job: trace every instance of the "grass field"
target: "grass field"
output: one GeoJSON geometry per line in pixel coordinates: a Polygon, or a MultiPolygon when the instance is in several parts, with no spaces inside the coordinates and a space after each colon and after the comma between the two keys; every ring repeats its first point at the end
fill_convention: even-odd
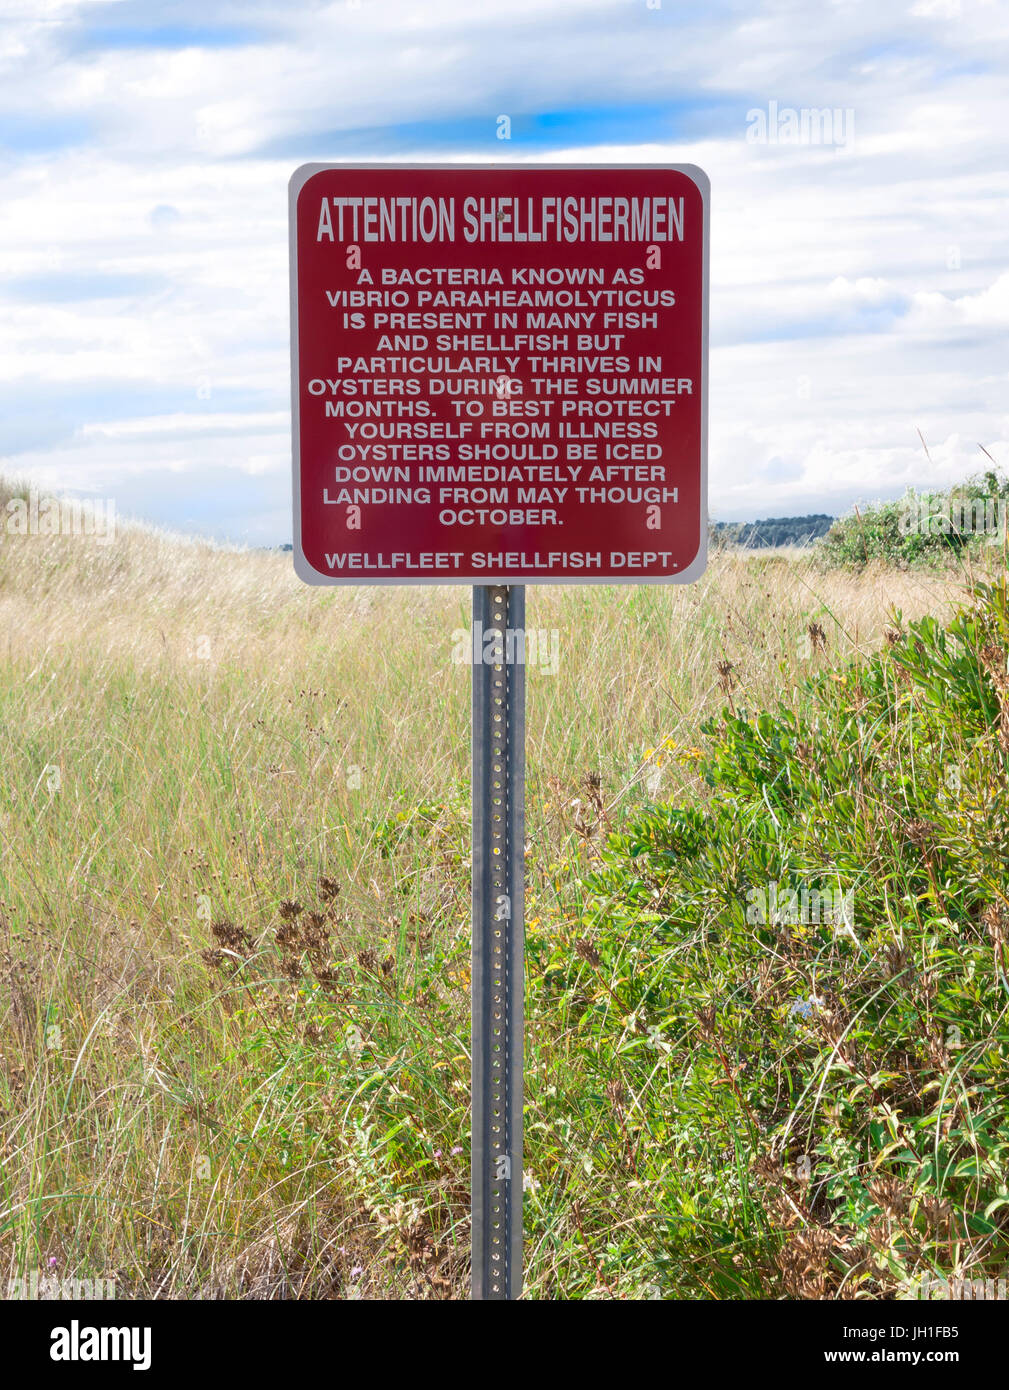
{"type": "MultiPolygon", "coordinates": [[[[134,528],[107,545],[75,538],[5,537],[0,547],[0,1146],[0,1259],[8,1278],[38,1270],[64,1278],[115,1279],[119,1297],[464,1297],[467,1289],[469,668],[452,657],[469,619],[469,590],[444,588],[306,590],[293,576],[289,555],[220,550],[134,528]]],[[[724,709],[806,708],[806,677],[878,650],[896,603],[905,619],[951,612],[957,579],[888,570],[821,573],[807,556],[719,554],[697,586],[530,588],[527,621],[558,657],[528,671],[528,925],[531,947],[527,1136],[527,1290],[533,1298],[776,1295],[773,1234],[753,1211],[739,1136],[725,1140],[718,1117],[679,1133],[675,1119],[690,1078],[667,1060],[654,1064],[667,1131],[640,1122],[640,1092],[613,1071],[611,1056],[578,1026],[573,1000],[620,990],[581,941],[577,884],[598,862],[602,838],[644,807],[673,798],[703,807],[708,790],[695,771],[700,722],[724,709]],[[699,1192],[707,1185],[742,1215],[729,1260],[713,1259],[699,1192]],[[560,994],[551,986],[554,953],[573,949],[590,979],[560,994]]]]}

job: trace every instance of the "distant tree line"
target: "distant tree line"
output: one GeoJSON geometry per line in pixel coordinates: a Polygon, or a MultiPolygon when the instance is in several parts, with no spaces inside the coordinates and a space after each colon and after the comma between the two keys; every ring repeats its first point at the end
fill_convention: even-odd
{"type": "Polygon", "coordinates": [[[804,516],[761,519],[753,522],[715,522],[712,526],[713,539],[721,545],[735,545],[747,548],[770,548],[788,545],[805,545],[826,535],[836,518],[826,514],[813,514],[804,516]]]}

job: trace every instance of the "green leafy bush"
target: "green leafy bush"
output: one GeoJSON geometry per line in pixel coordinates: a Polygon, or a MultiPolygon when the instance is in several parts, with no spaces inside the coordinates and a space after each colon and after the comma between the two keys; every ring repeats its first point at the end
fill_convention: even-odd
{"type": "Polygon", "coordinates": [[[875,560],[902,566],[947,564],[965,551],[975,552],[984,544],[1005,539],[1005,509],[1009,494],[1009,480],[992,470],[946,492],[918,493],[912,488],[899,500],[869,505],[835,521],[819,546],[819,555],[830,565],[861,567],[875,560]]]}
{"type": "Polygon", "coordinates": [[[706,726],[708,803],[703,810],[656,806],[608,841],[603,865],[588,882],[582,931],[602,969],[618,980],[623,1011],[595,1008],[592,1029],[621,1059],[652,1131],[661,1113],[704,1116],[712,1130],[730,1123],[750,1162],[740,1185],[755,1213],[737,1212],[731,1259],[745,1284],[768,1235],[773,1253],[764,1286],[795,1297],[911,1295],[922,1276],[992,1278],[1009,1259],[1009,961],[1009,854],[1007,594],[1005,583],[976,586],[971,602],[945,629],[931,618],[890,632],[887,648],[866,664],[812,679],[810,714],[727,712],[706,726]],[[658,1049],[675,1085],[664,1092],[650,1081],[658,1049]],[[635,1059],[627,1058],[627,1010],[642,1041],[635,1059]]]}

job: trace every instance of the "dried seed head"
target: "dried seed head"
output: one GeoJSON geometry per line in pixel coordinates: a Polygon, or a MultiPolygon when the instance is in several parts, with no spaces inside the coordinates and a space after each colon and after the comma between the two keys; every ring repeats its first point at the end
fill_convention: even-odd
{"type": "Polygon", "coordinates": [[[823,1226],[811,1225],[806,1227],[789,1231],[776,1258],[786,1290],[791,1297],[799,1299],[824,1299],[828,1290],[829,1258],[835,1247],[835,1236],[823,1226]]]}
{"type": "Polygon", "coordinates": [[[997,949],[1003,947],[1006,942],[1007,913],[997,902],[987,906],[982,914],[981,919],[991,936],[993,944],[997,949]]]}
{"type": "Polygon", "coordinates": [[[299,932],[297,926],[288,922],[283,922],[275,930],[275,940],[282,950],[294,948],[299,940],[299,932]]]}
{"type": "Polygon", "coordinates": [[[328,992],[333,993],[339,988],[339,973],[337,967],[327,966],[313,967],[313,973],[316,980],[321,987],[328,992]]]}
{"type": "Polygon", "coordinates": [[[591,965],[597,967],[601,965],[601,957],[598,951],[592,943],[587,938],[579,938],[574,944],[577,955],[591,965]]]}
{"type": "Polygon", "coordinates": [[[908,1207],[909,1196],[899,1179],[892,1176],[881,1176],[868,1185],[868,1191],[873,1200],[882,1211],[891,1216],[901,1215],[908,1207]]]}
{"type": "Polygon", "coordinates": [[[993,683],[1000,694],[1005,694],[1009,689],[1009,673],[1007,669],[1006,651],[999,643],[991,642],[984,645],[980,651],[980,657],[993,683]]]}
{"type": "Polygon", "coordinates": [[[252,938],[245,929],[225,919],[221,919],[211,924],[211,931],[222,947],[238,954],[247,954],[252,947],[252,938]]]}
{"type": "Polygon", "coordinates": [[[735,665],[726,659],[722,659],[716,665],[719,681],[719,685],[723,692],[729,694],[735,687],[738,681],[734,675],[735,665]]]}
{"type": "Polygon", "coordinates": [[[934,839],[938,828],[928,820],[916,818],[906,823],[904,830],[905,837],[909,844],[923,850],[934,839]]]}
{"type": "Polygon", "coordinates": [[[717,1016],[716,1006],[713,1004],[697,1011],[697,1017],[701,1034],[705,1040],[711,1040],[715,1034],[715,1024],[717,1016]]]}
{"type": "Polygon", "coordinates": [[[930,1229],[941,1234],[948,1232],[953,1216],[953,1209],[948,1202],[934,1195],[926,1195],[920,1198],[920,1209],[930,1229]]]}
{"type": "Polygon", "coordinates": [[[930,1034],[927,1040],[927,1055],[932,1066],[937,1070],[943,1072],[947,1071],[950,1063],[950,1054],[944,1040],[936,1034],[930,1034]]]}
{"type": "Polygon", "coordinates": [[[885,976],[889,979],[904,975],[908,970],[910,963],[910,956],[906,945],[902,940],[897,940],[886,943],[883,951],[885,976]]]}
{"type": "Polygon", "coordinates": [[[814,755],[812,745],[804,740],[798,740],[795,745],[796,756],[803,765],[810,766],[813,762],[814,755]]]}
{"type": "Polygon", "coordinates": [[[779,1187],[783,1179],[783,1167],[780,1159],[772,1153],[764,1152],[757,1156],[753,1163],[753,1167],[757,1176],[775,1188],[779,1187]]]}

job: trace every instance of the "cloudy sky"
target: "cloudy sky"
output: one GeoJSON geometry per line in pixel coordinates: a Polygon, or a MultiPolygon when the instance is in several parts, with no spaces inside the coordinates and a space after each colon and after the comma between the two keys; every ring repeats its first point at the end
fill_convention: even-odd
{"type": "Polygon", "coordinates": [[[173,527],[261,545],[291,539],[286,180],[306,160],[696,162],[712,179],[710,474],[712,515],[726,520],[845,509],[854,502],[948,482],[987,465],[981,444],[1009,471],[1009,80],[1009,1],[986,0],[288,0],[0,0],[0,473],[115,500],[119,510],[173,527]],[[832,113],[819,142],[790,139],[793,123],[812,110],[832,113]],[[498,116],[511,116],[512,141],[497,140],[498,116]]]}

